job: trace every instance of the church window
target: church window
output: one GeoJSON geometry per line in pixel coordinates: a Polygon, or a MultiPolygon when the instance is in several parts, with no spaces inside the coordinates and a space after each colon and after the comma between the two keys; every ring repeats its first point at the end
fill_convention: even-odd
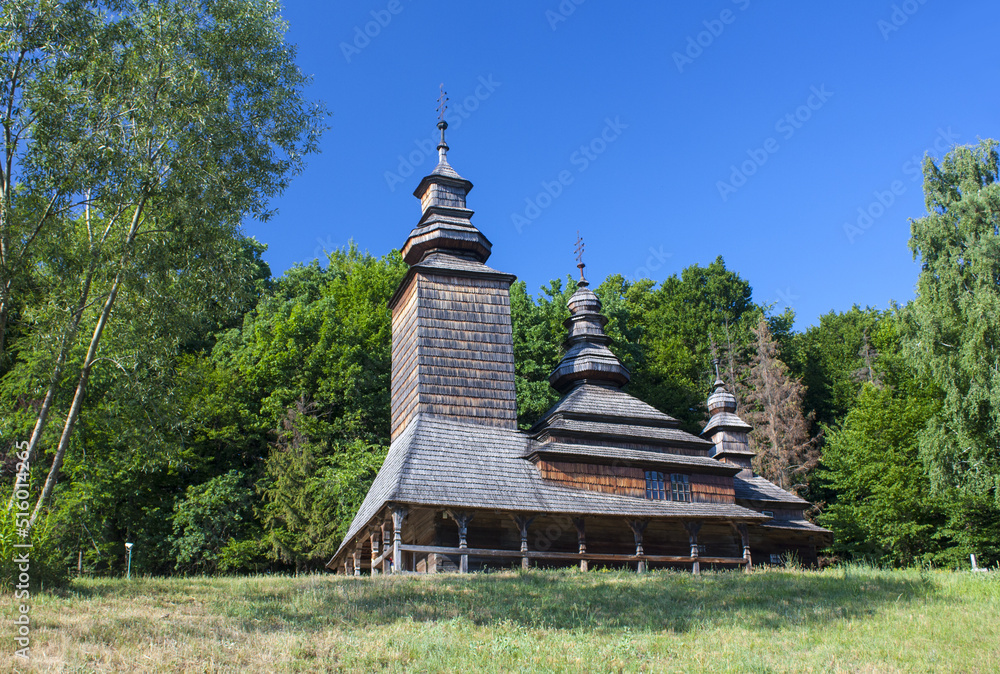
{"type": "Polygon", "coordinates": [[[646,498],[656,500],[666,500],[668,497],[665,485],[664,473],[653,471],[645,471],[646,487],[646,498]]]}
{"type": "Polygon", "coordinates": [[[688,476],[680,474],[672,474],[670,479],[671,489],[671,500],[682,502],[691,502],[691,491],[688,476]]]}

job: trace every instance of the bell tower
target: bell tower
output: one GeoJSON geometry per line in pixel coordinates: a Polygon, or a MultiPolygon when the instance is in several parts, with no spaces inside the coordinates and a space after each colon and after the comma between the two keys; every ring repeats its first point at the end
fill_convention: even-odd
{"type": "Polygon", "coordinates": [[[438,165],[419,184],[413,194],[421,201],[421,216],[402,248],[403,259],[411,266],[389,304],[392,311],[392,336],[391,435],[394,440],[417,414],[434,415],[460,421],[515,429],[517,418],[509,289],[516,277],[490,268],[485,264],[491,253],[491,242],[470,222],[473,212],[466,207],[466,198],[473,185],[457,173],[448,162],[445,132],[448,126],[442,112],[438,127],[441,132],[438,165]]]}

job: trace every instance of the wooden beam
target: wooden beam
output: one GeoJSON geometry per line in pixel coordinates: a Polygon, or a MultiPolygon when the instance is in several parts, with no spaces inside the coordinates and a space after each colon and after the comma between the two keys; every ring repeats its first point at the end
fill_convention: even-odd
{"type": "MultiPolygon", "coordinates": [[[[478,548],[434,546],[403,544],[400,549],[405,552],[434,553],[446,555],[463,555],[477,557],[518,558],[525,554],[533,559],[574,560],[632,562],[643,561],[660,563],[693,563],[696,558],[690,556],[644,555],[640,556],[627,554],[599,553],[586,553],[529,551],[525,553],[519,550],[483,549],[478,548]]],[[[740,557],[702,557],[697,557],[702,562],[714,564],[728,564],[741,565],[745,563],[745,559],[740,557]]]]}
{"type": "Polygon", "coordinates": [[[468,573],[468,553],[460,551],[467,549],[467,534],[468,524],[474,517],[474,513],[449,511],[450,517],[455,521],[458,528],[459,538],[460,561],[459,570],[460,573],[468,573]]]}
{"type": "MultiPolygon", "coordinates": [[[[586,549],[585,519],[581,517],[576,517],[573,521],[578,533],[578,549],[580,555],[586,555],[586,549]]],[[[588,571],[588,559],[580,559],[580,570],[584,572],[588,571]]]]}
{"type": "Polygon", "coordinates": [[[381,525],[382,539],[384,549],[382,554],[379,558],[379,562],[382,566],[382,573],[384,574],[388,572],[387,565],[391,556],[390,551],[391,549],[390,544],[389,531],[391,526],[389,518],[384,518],[381,525]]]}
{"type": "Polygon", "coordinates": [[[530,559],[527,555],[528,549],[528,528],[535,518],[534,516],[521,515],[511,516],[519,530],[520,536],[520,550],[522,554],[522,570],[528,570],[530,567],[530,559]]]}
{"type": "Polygon", "coordinates": [[[391,512],[393,527],[393,563],[392,570],[395,575],[403,571],[401,550],[402,540],[402,528],[403,522],[408,512],[406,508],[402,506],[394,506],[391,512]]]}
{"type": "Polygon", "coordinates": [[[648,520],[628,520],[628,525],[633,531],[636,547],[635,557],[639,559],[637,566],[637,572],[642,573],[646,571],[646,560],[644,555],[643,542],[643,534],[648,525],[648,520]]]}
{"type": "Polygon", "coordinates": [[[748,525],[745,523],[737,523],[735,526],[740,536],[743,549],[744,567],[744,572],[750,572],[752,565],[752,559],[750,550],[748,525]]]}
{"type": "Polygon", "coordinates": [[[371,555],[371,575],[374,576],[378,575],[378,559],[380,556],[380,544],[381,528],[373,526],[369,528],[371,555]]]}
{"type": "Polygon", "coordinates": [[[700,566],[698,544],[698,534],[702,525],[701,521],[685,521],[683,524],[689,535],[690,549],[690,556],[693,558],[692,571],[694,575],[700,575],[700,566]]]}
{"type": "Polygon", "coordinates": [[[359,538],[355,544],[355,548],[352,554],[353,574],[355,576],[361,576],[361,560],[363,543],[363,539],[359,538]]]}

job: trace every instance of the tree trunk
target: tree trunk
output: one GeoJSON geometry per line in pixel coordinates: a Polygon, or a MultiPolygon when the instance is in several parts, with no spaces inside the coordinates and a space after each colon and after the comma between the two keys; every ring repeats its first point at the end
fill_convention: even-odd
{"type": "Polygon", "coordinates": [[[95,362],[100,341],[116,300],[125,266],[128,260],[129,252],[137,234],[141,221],[141,216],[148,196],[143,195],[136,207],[129,232],[122,255],[119,272],[116,276],[93,333],[71,406],[69,410],[50,470],[29,522],[29,527],[33,527],[44,506],[45,502],[51,494],[58,479],[60,469],[81,408],[90,373],[95,362]]]}

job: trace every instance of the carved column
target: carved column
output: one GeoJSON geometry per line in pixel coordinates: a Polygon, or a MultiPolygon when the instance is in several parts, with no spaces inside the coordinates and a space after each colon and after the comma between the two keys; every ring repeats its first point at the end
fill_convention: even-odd
{"type": "MultiPolygon", "coordinates": [[[[580,555],[586,555],[586,549],[585,520],[582,516],[573,520],[573,521],[578,533],[578,550],[580,555]]],[[[588,571],[588,563],[586,559],[580,559],[580,570],[584,572],[588,571]]]]}
{"type": "MultiPolygon", "coordinates": [[[[468,523],[473,518],[473,514],[465,512],[449,512],[451,518],[455,521],[458,528],[459,538],[459,548],[463,550],[467,549],[467,535],[468,523]]],[[[460,557],[459,573],[468,573],[468,555],[463,553],[460,557]]]]}
{"type": "MultiPolygon", "coordinates": [[[[382,568],[382,573],[385,574],[389,572],[390,556],[388,555],[391,538],[389,533],[391,529],[391,520],[387,518],[383,520],[381,527],[381,539],[384,546],[384,552],[387,556],[383,557],[382,568]]],[[[392,560],[393,565],[396,560],[392,560]]]]}
{"type": "Polygon", "coordinates": [[[402,556],[401,552],[402,538],[402,528],[403,522],[407,514],[407,508],[400,506],[392,507],[393,541],[393,573],[398,574],[403,572],[402,556]]]}
{"type": "Polygon", "coordinates": [[[744,567],[744,572],[751,572],[752,560],[750,548],[748,525],[745,523],[740,523],[735,526],[740,536],[743,549],[744,567]]]}
{"type": "Polygon", "coordinates": [[[371,575],[376,576],[379,572],[375,562],[380,555],[380,533],[381,531],[379,527],[371,526],[369,529],[369,533],[371,553],[371,575]]]}
{"type": "Polygon", "coordinates": [[[528,528],[535,518],[524,515],[511,516],[519,530],[521,542],[520,549],[522,555],[521,562],[522,570],[528,570],[530,567],[530,561],[527,555],[528,549],[528,528]]]}
{"type": "Polygon", "coordinates": [[[641,558],[644,556],[643,541],[643,534],[648,525],[648,520],[629,520],[628,523],[633,532],[636,546],[636,550],[635,555],[640,558],[637,564],[637,572],[642,573],[646,571],[647,567],[646,560],[641,558]]]}
{"type": "Polygon", "coordinates": [[[690,548],[690,556],[694,559],[692,568],[693,574],[700,575],[700,568],[698,544],[698,536],[702,523],[698,521],[685,521],[684,526],[689,536],[690,548]]]}
{"type": "Polygon", "coordinates": [[[361,542],[364,540],[359,538],[356,542],[354,551],[352,556],[353,568],[353,576],[361,576],[361,560],[363,543],[361,542]]]}

